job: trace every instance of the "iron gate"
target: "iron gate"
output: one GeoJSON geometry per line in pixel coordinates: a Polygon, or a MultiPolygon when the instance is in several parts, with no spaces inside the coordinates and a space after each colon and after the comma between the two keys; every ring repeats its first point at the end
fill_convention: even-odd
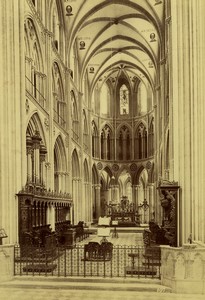
{"type": "Polygon", "coordinates": [[[106,250],[96,248],[91,245],[91,249],[85,245],[76,245],[74,248],[58,247],[47,249],[40,247],[22,246],[24,247],[16,246],[15,247],[14,271],[15,275],[51,276],[64,277],[74,276],[87,277],[97,276],[98,277],[127,277],[160,278],[160,248],[154,249],[149,249],[143,246],[112,245],[112,247],[106,250]]]}

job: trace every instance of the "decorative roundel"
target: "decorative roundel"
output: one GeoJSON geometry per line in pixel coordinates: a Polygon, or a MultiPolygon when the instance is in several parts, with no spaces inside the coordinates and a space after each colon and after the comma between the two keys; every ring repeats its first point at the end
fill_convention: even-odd
{"type": "Polygon", "coordinates": [[[98,162],[97,165],[97,169],[100,170],[104,167],[103,166],[101,162],[98,162]]]}
{"type": "Polygon", "coordinates": [[[146,164],[146,169],[150,169],[152,166],[152,164],[149,160],[146,164]]]}
{"type": "Polygon", "coordinates": [[[112,169],[115,173],[116,172],[119,170],[119,165],[115,164],[113,164],[112,169]]]}
{"type": "Polygon", "coordinates": [[[130,165],[130,170],[132,171],[136,171],[137,169],[137,165],[134,163],[130,165]]]}

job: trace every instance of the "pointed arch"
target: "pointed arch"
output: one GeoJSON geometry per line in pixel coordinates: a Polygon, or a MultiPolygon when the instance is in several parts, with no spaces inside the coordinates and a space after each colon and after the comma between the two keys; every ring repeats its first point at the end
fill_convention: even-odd
{"type": "Polygon", "coordinates": [[[88,151],[89,149],[89,132],[87,118],[86,112],[87,111],[83,110],[83,145],[84,151],[88,151]]]}
{"type": "Polygon", "coordinates": [[[135,159],[144,159],[148,157],[148,152],[147,139],[148,141],[147,133],[147,129],[143,122],[141,122],[137,127],[135,133],[134,143],[135,155],[135,159]]]}
{"type": "Polygon", "coordinates": [[[142,115],[147,113],[148,109],[148,94],[147,87],[143,81],[142,80],[138,86],[137,95],[137,109],[138,115],[142,115]]]}
{"type": "Polygon", "coordinates": [[[132,99],[131,94],[132,96],[132,91],[130,81],[127,75],[124,71],[120,70],[117,80],[116,91],[116,100],[115,102],[117,115],[120,117],[128,116],[132,115],[132,99]]]}
{"type": "Polygon", "coordinates": [[[72,155],[72,177],[75,178],[79,178],[80,176],[80,166],[79,159],[76,149],[74,149],[72,155]]]}
{"type": "Polygon", "coordinates": [[[89,181],[90,176],[89,173],[89,169],[87,159],[85,159],[84,162],[83,167],[84,165],[84,171],[83,169],[84,173],[84,182],[88,183],[89,181]]]}
{"type": "Polygon", "coordinates": [[[47,150],[46,147],[46,141],[41,121],[39,116],[38,113],[34,113],[31,117],[28,123],[26,131],[26,136],[27,170],[27,183],[31,183],[32,182],[34,184],[45,185],[44,169],[45,167],[44,163],[46,159],[47,150]]]}
{"type": "Polygon", "coordinates": [[[72,126],[73,140],[74,138],[77,142],[79,139],[79,120],[78,105],[75,95],[74,91],[72,89],[71,94],[71,114],[72,122],[72,126]]]}
{"type": "Polygon", "coordinates": [[[114,146],[113,133],[110,126],[107,124],[105,124],[101,131],[101,159],[110,160],[114,157],[114,146]]]}
{"type": "Polygon", "coordinates": [[[41,143],[46,146],[46,139],[44,130],[39,114],[36,112],[34,112],[31,116],[28,122],[26,133],[30,135],[31,136],[33,136],[37,130],[39,132],[41,139],[42,142],[41,143]]]}
{"type": "Polygon", "coordinates": [[[95,164],[93,164],[92,169],[92,184],[99,184],[99,174],[97,168],[95,164]]]}
{"type": "Polygon", "coordinates": [[[66,125],[65,116],[66,105],[64,95],[64,89],[63,82],[59,66],[57,62],[54,62],[52,68],[52,83],[53,95],[54,119],[58,124],[64,128],[65,128],[66,125]]]}
{"type": "Polygon", "coordinates": [[[63,9],[61,4],[60,1],[56,0],[54,1],[52,1],[50,6],[48,10],[49,10],[49,26],[50,30],[53,34],[53,44],[55,48],[61,55],[63,58],[65,55],[64,51],[65,43],[65,34],[64,29],[65,27],[63,15],[63,9]]]}
{"type": "Polygon", "coordinates": [[[108,116],[112,115],[111,108],[111,93],[109,85],[108,86],[107,82],[104,82],[101,87],[100,89],[99,96],[100,114],[108,117],[108,116]]]}
{"type": "Polygon", "coordinates": [[[65,147],[61,136],[59,135],[56,139],[54,146],[54,190],[57,192],[64,192],[66,191],[65,182],[65,174],[67,171],[67,163],[65,147]]]}
{"type": "Polygon", "coordinates": [[[148,152],[149,156],[153,156],[154,154],[154,116],[151,120],[149,127],[148,144],[148,152]]]}
{"type": "Polygon", "coordinates": [[[24,23],[24,37],[26,53],[25,54],[26,58],[25,62],[26,64],[25,68],[26,72],[26,89],[42,107],[46,106],[45,92],[44,88],[45,80],[44,80],[46,76],[44,72],[44,63],[43,56],[38,36],[37,32],[36,27],[32,19],[29,16],[24,23]]]}
{"type": "Polygon", "coordinates": [[[82,202],[83,200],[81,196],[80,195],[82,192],[81,179],[80,181],[81,176],[80,167],[79,157],[77,152],[75,148],[72,153],[71,160],[72,158],[72,190],[73,194],[74,210],[74,222],[76,223],[80,221],[82,216],[82,202]]]}
{"type": "Polygon", "coordinates": [[[125,125],[120,126],[117,131],[117,144],[116,155],[119,160],[130,160],[131,158],[132,140],[132,132],[128,126],[124,124],[125,125]]]}
{"type": "Polygon", "coordinates": [[[92,129],[91,127],[92,133],[92,157],[97,158],[99,157],[99,135],[96,123],[93,119],[91,125],[92,129]]]}
{"type": "Polygon", "coordinates": [[[62,172],[67,172],[67,165],[66,152],[64,143],[61,136],[59,135],[56,139],[54,146],[54,152],[56,156],[57,162],[57,170],[55,171],[62,172]]]}

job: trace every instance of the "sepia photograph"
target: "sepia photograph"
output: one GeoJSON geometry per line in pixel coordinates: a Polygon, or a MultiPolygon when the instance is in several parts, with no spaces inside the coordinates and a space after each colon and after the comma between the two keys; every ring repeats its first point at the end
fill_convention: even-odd
{"type": "Polygon", "coordinates": [[[0,74],[0,300],[137,300],[203,300],[205,295],[205,72],[205,0],[0,0],[0,63],[2,70],[0,74]]]}

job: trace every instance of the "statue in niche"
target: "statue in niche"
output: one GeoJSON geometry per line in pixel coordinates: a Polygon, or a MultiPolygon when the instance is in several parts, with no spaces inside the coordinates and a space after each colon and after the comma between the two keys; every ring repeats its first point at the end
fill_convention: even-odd
{"type": "Polygon", "coordinates": [[[170,242],[168,243],[172,246],[175,246],[176,244],[176,200],[172,193],[167,189],[165,189],[160,192],[162,193],[163,197],[161,200],[161,204],[163,208],[164,212],[164,216],[162,226],[165,231],[165,238],[170,242]]]}
{"type": "Polygon", "coordinates": [[[170,227],[175,225],[176,213],[176,201],[172,193],[167,190],[163,190],[162,193],[164,197],[164,198],[161,199],[161,204],[164,209],[164,221],[167,221],[170,227]]]}

